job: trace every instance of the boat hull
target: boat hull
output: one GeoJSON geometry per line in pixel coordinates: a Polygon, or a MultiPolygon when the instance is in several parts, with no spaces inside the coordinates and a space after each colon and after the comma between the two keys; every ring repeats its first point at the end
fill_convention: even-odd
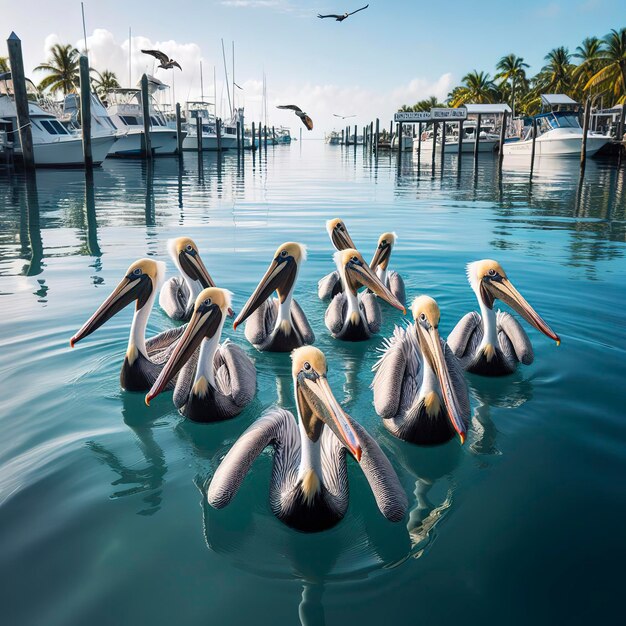
{"type": "MultiPolygon", "coordinates": [[[[35,165],[39,167],[84,167],[84,159],[82,141],[82,137],[74,137],[64,141],[45,143],[34,143],[33,148],[35,165]]],[[[100,165],[107,156],[109,151],[116,142],[116,137],[112,135],[92,137],[92,156],[94,165],[100,165]]],[[[16,154],[21,155],[21,148],[16,148],[16,154]]]]}
{"type": "MultiPolygon", "coordinates": [[[[202,151],[217,151],[218,149],[217,135],[202,135],[202,151]]],[[[188,134],[183,141],[183,151],[197,151],[198,147],[197,142],[197,135],[193,134],[188,134]]],[[[237,145],[237,140],[236,135],[228,135],[230,134],[221,136],[222,150],[236,149],[237,145]]]]}
{"type": "MultiPolygon", "coordinates": [[[[120,158],[141,156],[142,152],[142,144],[143,130],[133,130],[118,134],[118,140],[112,148],[109,156],[120,158]]],[[[177,139],[176,132],[169,129],[152,129],[150,132],[151,147],[154,154],[158,156],[170,155],[175,154],[177,147],[177,139]]]]}
{"type": "MultiPolygon", "coordinates": [[[[579,156],[581,153],[582,141],[582,131],[579,133],[557,133],[557,131],[550,131],[536,138],[535,145],[535,154],[538,156],[551,156],[558,157],[579,156]]],[[[531,155],[532,151],[532,140],[528,140],[516,141],[505,143],[503,147],[503,155],[531,155]]],[[[592,135],[588,134],[587,141],[586,152],[587,156],[592,156],[601,149],[604,145],[610,141],[610,137],[604,136],[592,135]]]]}
{"type": "MultiPolygon", "coordinates": [[[[484,139],[479,141],[478,153],[491,153],[495,151],[498,144],[498,139],[484,139]]],[[[413,151],[417,151],[419,146],[421,146],[421,152],[432,152],[433,145],[432,141],[423,141],[419,142],[415,141],[413,145],[413,151]]],[[[474,153],[475,145],[475,141],[467,139],[462,142],[461,151],[463,153],[474,153]]],[[[458,153],[458,141],[446,141],[445,146],[445,153],[458,153]]],[[[441,143],[438,141],[435,148],[438,153],[441,149],[441,143]]]]}

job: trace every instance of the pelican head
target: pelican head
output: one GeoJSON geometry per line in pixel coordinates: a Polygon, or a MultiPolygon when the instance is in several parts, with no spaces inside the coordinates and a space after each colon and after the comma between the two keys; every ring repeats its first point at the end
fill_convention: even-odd
{"type": "Polygon", "coordinates": [[[300,264],[306,260],[306,246],[295,242],[287,242],[278,247],[267,271],[237,317],[233,325],[234,330],[244,321],[262,304],[267,300],[272,293],[276,291],[281,305],[293,288],[299,270],[300,264]]]}
{"type": "Polygon", "coordinates": [[[157,379],[146,396],[145,401],[147,405],[166,388],[168,384],[178,373],[204,339],[211,339],[221,332],[225,318],[229,313],[231,305],[231,293],[224,289],[212,287],[204,289],[198,296],[195,302],[193,314],[185,330],[168,361],[161,371],[157,379]]]}
{"type": "Polygon", "coordinates": [[[492,309],[495,300],[497,299],[512,307],[516,311],[530,324],[560,345],[560,338],[537,313],[516,289],[510,281],[502,267],[497,261],[486,259],[468,264],[467,273],[469,282],[480,301],[484,303],[488,308],[492,309]]]}
{"type": "Polygon", "coordinates": [[[335,435],[347,448],[357,461],[360,461],[362,452],[358,437],[351,425],[347,416],[335,398],[329,386],[327,379],[327,363],[324,354],[317,348],[310,346],[305,346],[292,351],[292,371],[298,412],[308,438],[315,443],[319,440],[324,425],[328,426],[335,435]]]}
{"type": "Polygon", "coordinates": [[[379,238],[377,248],[373,258],[370,264],[371,269],[375,271],[380,267],[383,271],[387,269],[391,255],[392,249],[395,244],[397,237],[394,232],[388,232],[382,234],[379,238]]]}
{"type": "Polygon", "coordinates": [[[170,255],[178,267],[180,271],[192,280],[201,282],[202,288],[215,287],[215,284],[204,264],[199,254],[197,246],[192,239],[185,237],[168,240],[168,247],[170,255]]]}
{"type": "Polygon", "coordinates": [[[402,304],[384,285],[364,260],[361,254],[355,249],[348,249],[336,252],[334,256],[337,267],[339,271],[345,279],[346,286],[354,296],[360,287],[364,286],[396,308],[405,313],[405,308],[402,304]]]}
{"type": "Polygon", "coordinates": [[[343,221],[339,217],[326,222],[326,228],[332,243],[337,251],[356,247],[347,230],[343,221]]]}
{"type": "Polygon", "coordinates": [[[467,429],[460,403],[458,399],[456,390],[453,385],[443,351],[438,329],[440,318],[440,310],[436,301],[431,297],[423,295],[415,299],[411,308],[415,324],[415,330],[420,348],[425,359],[436,375],[440,386],[443,400],[447,410],[448,417],[454,429],[460,437],[461,443],[465,441],[467,429]]]}
{"type": "Polygon", "coordinates": [[[143,258],[136,261],[129,267],[124,277],[116,288],[82,327],[71,339],[69,343],[72,347],[79,341],[94,332],[108,320],[132,302],[136,300],[136,311],[142,309],[158,289],[165,273],[165,264],[148,258],[143,258]]]}

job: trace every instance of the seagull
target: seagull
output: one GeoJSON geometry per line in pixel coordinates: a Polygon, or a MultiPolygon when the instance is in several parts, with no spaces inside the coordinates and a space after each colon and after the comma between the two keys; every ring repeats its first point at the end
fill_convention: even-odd
{"type": "Polygon", "coordinates": [[[356,115],[355,114],[351,115],[345,115],[333,114],[333,116],[343,119],[347,119],[349,118],[356,117],[356,115]]]}
{"type": "Polygon", "coordinates": [[[146,50],[142,49],[141,52],[152,56],[156,58],[160,63],[159,68],[166,69],[171,69],[174,67],[178,67],[182,71],[181,66],[175,60],[171,58],[166,54],[158,50],[146,50]]]}
{"type": "Polygon", "coordinates": [[[278,105],[277,108],[284,109],[293,110],[295,113],[301,120],[308,130],[313,130],[313,123],[312,119],[297,106],[295,105],[278,105]]]}
{"type": "Polygon", "coordinates": [[[324,15],[318,14],[318,18],[322,19],[327,18],[335,18],[337,22],[341,22],[349,17],[349,16],[366,9],[369,7],[369,4],[366,5],[350,13],[346,12],[342,15],[334,14],[324,15]]]}

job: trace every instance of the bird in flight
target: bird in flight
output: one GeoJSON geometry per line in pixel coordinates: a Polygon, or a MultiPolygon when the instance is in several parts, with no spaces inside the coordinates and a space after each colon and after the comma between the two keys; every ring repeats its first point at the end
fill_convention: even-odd
{"type": "Polygon", "coordinates": [[[347,119],[349,118],[356,117],[356,115],[345,115],[333,114],[333,116],[343,119],[347,119]]]}
{"type": "Polygon", "coordinates": [[[277,108],[282,109],[286,109],[295,111],[295,115],[299,117],[308,130],[313,130],[313,122],[311,118],[296,105],[278,105],[277,108]]]}
{"type": "Polygon", "coordinates": [[[346,19],[350,16],[360,11],[367,9],[369,7],[369,3],[367,5],[349,13],[347,12],[341,15],[335,14],[324,15],[318,14],[318,18],[322,19],[327,18],[335,18],[337,22],[341,22],[346,19]]]}
{"type": "Polygon", "coordinates": [[[142,48],[141,52],[152,56],[156,58],[160,63],[159,68],[166,69],[171,69],[174,67],[178,67],[182,71],[181,66],[175,60],[171,58],[166,54],[158,50],[143,50],[142,48]]]}

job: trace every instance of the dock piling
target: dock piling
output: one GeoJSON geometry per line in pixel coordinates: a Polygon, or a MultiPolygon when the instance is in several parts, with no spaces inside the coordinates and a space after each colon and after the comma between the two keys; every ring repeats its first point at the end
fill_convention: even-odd
{"type": "Polygon", "coordinates": [[[218,119],[217,117],[216,122],[217,147],[218,154],[221,155],[222,149],[222,121],[219,117],[218,119]]]}
{"type": "Polygon", "coordinates": [[[344,129],[342,129],[341,134],[341,145],[343,145],[345,144],[345,140],[344,133],[345,133],[344,129]]]}
{"type": "Polygon", "coordinates": [[[239,120],[238,120],[236,124],[237,146],[237,152],[238,158],[240,157],[242,145],[241,147],[241,124],[239,120]]]}
{"type": "Polygon", "coordinates": [[[403,127],[403,123],[400,121],[398,124],[398,167],[400,168],[402,156],[402,151],[403,147],[402,145],[403,127]]]}
{"type": "Polygon", "coordinates": [[[202,152],[202,120],[200,116],[196,116],[196,136],[197,152],[200,153],[202,152]]]}
{"type": "Polygon", "coordinates": [[[255,123],[251,121],[251,137],[252,141],[251,150],[254,152],[256,150],[256,146],[255,123]]]}
{"type": "Polygon", "coordinates": [[[532,180],[532,176],[534,168],[535,152],[535,148],[537,132],[537,121],[535,117],[533,117],[532,124],[532,136],[531,155],[530,176],[532,180]]]}
{"type": "Polygon", "coordinates": [[[587,138],[589,127],[589,122],[591,110],[591,99],[588,97],[585,103],[583,125],[583,135],[581,145],[580,166],[581,170],[581,174],[583,173],[585,168],[586,162],[587,142],[587,138]]]}
{"type": "Polygon", "coordinates": [[[500,131],[499,151],[498,158],[499,169],[501,170],[503,161],[503,147],[505,142],[506,136],[506,132],[508,116],[508,111],[503,111],[502,125],[500,131]]]}
{"type": "Polygon", "coordinates": [[[144,155],[148,160],[152,160],[152,153],[150,135],[151,122],[150,119],[150,106],[147,75],[144,73],[141,79],[141,96],[142,106],[143,128],[144,129],[143,136],[143,145],[144,155]]]}
{"type": "Polygon", "coordinates": [[[475,132],[474,158],[474,160],[476,163],[478,159],[479,147],[480,131],[482,118],[482,114],[479,113],[477,116],[477,124],[475,132]]]}
{"type": "Polygon", "coordinates": [[[418,165],[421,159],[421,146],[422,132],[423,128],[422,126],[422,122],[418,122],[418,151],[417,149],[418,156],[418,165]]]}
{"type": "Polygon", "coordinates": [[[87,56],[81,55],[79,61],[80,97],[80,108],[82,135],[83,150],[84,162],[87,169],[93,168],[93,161],[91,141],[91,117],[90,100],[91,90],[89,76],[89,62],[87,56]]]}
{"type": "Polygon", "coordinates": [[[262,146],[262,124],[263,123],[259,122],[258,129],[258,136],[259,150],[261,150],[262,146]]]}
{"type": "Polygon", "coordinates": [[[176,121],[177,143],[177,153],[179,157],[182,157],[183,147],[182,123],[181,108],[180,103],[176,103],[176,121]]]}
{"type": "Polygon", "coordinates": [[[457,154],[459,159],[460,159],[462,154],[463,136],[463,131],[464,121],[460,119],[458,127],[458,150],[457,154]]]}
{"type": "Polygon", "coordinates": [[[26,169],[35,169],[35,164],[34,153],[28,103],[21,45],[21,41],[13,31],[7,40],[7,45],[9,56],[9,61],[12,75],[15,103],[17,114],[17,119],[23,164],[26,169]]]}
{"type": "Polygon", "coordinates": [[[434,122],[433,125],[432,151],[431,160],[431,166],[434,172],[435,165],[436,149],[436,144],[438,129],[438,122],[434,122]]]}
{"type": "MultiPolygon", "coordinates": [[[[375,152],[376,156],[378,156],[379,148],[379,142],[380,136],[379,127],[380,121],[379,123],[379,118],[376,118],[375,129],[374,141],[375,143],[375,152]]],[[[391,142],[391,137],[390,140],[391,142]]]]}
{"type": "Polygon", "coordinates": [[[445,154],[445,149],[447,126],[445,120],[442,124],[441,148],[442,167],[443,169],[443,161],[445,154]]]}

